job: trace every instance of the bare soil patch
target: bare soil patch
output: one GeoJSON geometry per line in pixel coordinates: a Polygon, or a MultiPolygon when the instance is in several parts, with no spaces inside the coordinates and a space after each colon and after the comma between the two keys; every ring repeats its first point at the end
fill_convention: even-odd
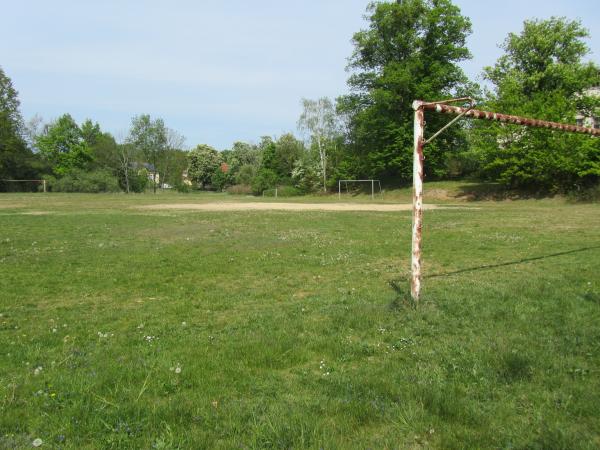
{"type": "MultiPolygon", "coordinates": [[[[270,210],[305,211],[376,211],[385,212],[408,211],[412,210],[412,204],[361,204],[339,203],[289,203],[267,202],[221,202],[219,203],[207,203],[159,204],[139,206],[135,208],[141,209],[164,210],[189,210],[212,211],[265,211],[270,210]]],[[[426,209],[453,209],[458,208],[453,206],[441,206],[431,204],[423,206],[426,209]]]]}

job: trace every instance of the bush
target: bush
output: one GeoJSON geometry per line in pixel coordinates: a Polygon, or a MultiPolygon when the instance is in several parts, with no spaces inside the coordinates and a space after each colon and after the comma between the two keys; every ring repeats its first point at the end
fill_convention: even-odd
{"type": "Polygon", "coordinates": [[[223,191],[227,186],[231,184],[231,177],[228,173],[224,172],[221,167],[218,167],[212,175],[211,180],[211,187],[218,191],[223,191]]]}
{"type": "Polygon", "coordinates": [[[276,187],[278,180],[278,176],[273,170],[264,168],[259,170],[259,171],[252,181],[252,190],[255,195],[260,195],[263,191],[268,189],[272,189],[276,187]]]}
{"type": "Polygon", "coordinates": [[[600,184],[585,188],[573,190],[569,192],[568,196],[570,200],[574,201],[589,202],[600,202],[600,184]]]}
{"type": "Polygon", "coordinates": [[[238,185],[229,186],[226,190],[227,193],[235,195],[247,195],[252,194],[252,189],[250,185],[242,184],[236,184],[238,185]]]}
{"type": "Polygon", "coordinates": [[[182,193],[190,193],[192,189],[192,188],[193,187],[188,184],[181,182],[177,182],[174,186],[177,192],[182,193]]]}
{"type": "Polygon", "coordinates": [[[253,179],[256,175],[257,170],[256,166],[250,164],[246,164],[241,166],[238,171],[235,175],[235,180],[236,184],[241,185],[251,185],[253,179]]]}
{"type": "Polygon", "coordinates": [[[286,197],[299,196],[303,194],[303,193],[300,189],[296,188],[293,186],[285,185],[287,186],[280,186],[278,189],[278,196],[281,197],[286,197]]]}
{"type": "Polygon", "coordinates": [[[119,192],[120,188],[117,178],[111,172],[104,170],[100,170],[91,172],[87,172],[80,170],[74,170],[59,179],[50,179],[50,189],[55,192],[78,192],[87,193],[110,192],[119,192]]]}
{"type": "MultiPolygon", "coordinates": [[[[144,192],[149,182],[148,176],[148,172],[144,169],[137,172],[133,170],[128,171],[129,185],[129,191],[131,192],[140,193],[144,192]]],[[[119,174],[119,185],[123,191],[126,191],[126,183],[124,173],[121,171],[119,174]]]]}

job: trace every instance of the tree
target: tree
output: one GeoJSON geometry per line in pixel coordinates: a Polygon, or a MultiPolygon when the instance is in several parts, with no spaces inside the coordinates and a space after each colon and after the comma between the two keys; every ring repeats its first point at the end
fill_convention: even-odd
{"type": "Polygon", "coordinates": [[[265,190],[275,188],[279,179],[278,175],[274,170],[264,167],[259,170],[257,174],[252,180],[252,190],[254,194],[259,195],[265,190]]]}
{"type": "Polygon", "coordinates": [[[5,179],[30,178],[35,175],[34,164],[34,156],[27,146],[25,141],[22,136],[23,124],[19,109],[20,104],[18,98],[18,93],[14,88],[10,79],[0,67],[0,179],[5,179]]]}
{"type": "Polygon", "coordinates": [[[80,128],[82,137],[84,141],[89,145],[87,146],[93,147],[97,143],[100,138],[102,134],[99,123],[94,124],[91,119],[86,119],[82,124],[80,128]]]}
{"type": "Polygon", "coordinates": [[[40,115],[36,114],[24,124],[23,135],[29,147],[34,151],[36,150],[36,143],[37,137],[41,135],[44,129],[43,124],[43,119],[40,115]]]}
{"type": "MultiPolygon", "coordinates": [[[[347,81],[352,93],[338,99],[338,111],[348,118],[350,159],[349,166],[359,165],[362,176],[392,177],[400,181],[410,180],[412,175],[413,112],[411,105],[414,99],[435,100],[462,95],[473,90],[458,63],[471,57],[466,45],[466,38],[471,31],[471,23],[450,0],[406,0],[402,2],[374,2],[367,7],[369,27],[353,36],[354,49],[348,68],[353,73],[347,81]]],[[[460,128],[453,127],[427,146],[426,174],[438,176],[444,175],[444,154],[446,149],[456,148],[464,143],[460,128]]],[[[450,119],[441,115],[432,115],[426,119],[433,129],[440,127],[450,119]]]]}
{"type": "Polygon", "coordinates": [[[176,184],[180,183],[181,175],[187,166],[187,159],[182,150],[185,143],[185,137],[173,129],[167,128],[167,132],[166,149],[160,163],[162,170],[161,180],[163,184],[173,180],[172,184],[176,184]],[[171,174],[175,172],[175,177],[171,174]]]}
{"type": "Polygon", "coordinates": [[[327,148],[329,143],[333,142],[337,134],[339,134],[339,129],[334,105],[326,96],[317,100],[302,99],[303,111],[298,122],[298,126],[301,130],[309,133],[311,141],[316,147],[318,152],[323,183],[323,191],[326,192],[327,180],[327,148]]]}
{"type": "MultiPolygon", "coordinates": [[[[597,117],[600,104],[600,98],[589,94],[589,88],[600,86],[600,68],[592,62],[584,63],[583,59],[590,51],[584,41],[590,35],[578,21],[571,21],[564,18],[552,18],[547,20],[536,20],[526,21],[520,34],[509,34],[502,47],[505,53],[498,60],[495,65],[484,69],[485,76],[492,84],[494,89],[488,96],[488,108],[506,113],[574,124],[577,113],[597,117]]],[[[484,162],[484,175],[512,187],[559,191],[575,189],[597,183],[600,178],[600,141],[588,137],[544,130],[501,125],[486,126],[482,124],[474,128],[474,145],[484,162]]]]}
{"type": "Polygon", "coordinates": [[[128,140],[140,153],[144,155],[147,161],[153,165],[153,192],[156,193],[156,186],[157,184],[156,177],[158,170],[158,163],[164,154],[167,147],[167,130],[162,119],[158,118],[153,121],[149,115],[141,115],[133,118],[129,135],[128,140]]]}
{"type": "Polygon", "coordinates": [[[22,118],[19,110],[20,104],[18,97],[18,93],[13,87],[11,79],[6,75],[0,66],[0,111],[3,116],[3,120],[9,121],[18,131],[22,124],[22,118]]]}
{"type": "Polygon", "coordinates": [[[54,173],[59,176],[63,176],[75,169],[83,169],[91,160],[91,151],[90,147],[83,137],[81,130],[73,118],[69,114],[65,114],[47,126],[45,132],[36,138],[36,147],[39,149],[40,153],[50,164],[54,173]]]}
{"type": "Polygon", "coordinates": [[[276,141],[274,168],[280,177],[287,179],[291,177],[296,161],[300,160],[303,156],[305,152],[305,148],[303,142],[295,138],[295,136],[291,133],[285,133],[276,141]]]}
{"type": "Polygon", "coordinates": [[[189,162],[188,174],[191,179],[203,188],[212,181],[212,176],[219,167],[222,161],[221,156],[217,150],[209,146],[210,145],[200,144],[188,154],[189,162]]]}

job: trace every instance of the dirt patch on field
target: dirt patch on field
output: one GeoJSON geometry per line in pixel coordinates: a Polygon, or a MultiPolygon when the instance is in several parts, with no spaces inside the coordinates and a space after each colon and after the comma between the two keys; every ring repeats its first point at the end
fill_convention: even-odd
{"type": "MultiPolygon", "coordinates": [[[[376,211],[385,212],[408,211],[412,210],[412,204],[371,204],[327,203],[302,203],[250,202],[221,202],[223,203],[167,204],[160,204],[139,206],[138,209],[169,210],[189,210],[212,211],[255,211],[276,210],[299,211],[376,211]]],[[[451,206],[441,206],[429,204],[424,206],[425,209],[454,209],[457,207],[451,206]]]]}

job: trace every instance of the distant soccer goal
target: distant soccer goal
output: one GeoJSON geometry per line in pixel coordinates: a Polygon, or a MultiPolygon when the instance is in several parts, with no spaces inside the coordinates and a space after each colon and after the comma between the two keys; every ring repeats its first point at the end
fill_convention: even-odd
{"type": "Polygon", "coordinates": [[[47,185],[46,180],[42,179],[41,180],[35,179],[0,179],[0,192],[43,192],[47,192],[47,185]]]}
{"type": "Polygon", "coordinates": [[[275,189],[268,189],[263,191],[262,193],[262,197],[273,197],[277,198],[278,196],[278,188],[273,188],[275,189]]]}
{"type": "Polygon", "coordinates": [[[349,183],[354,186],[361,185],[365,186],[370,189],[372,199],[375,199],[375,194],[382,195],[382,192],[380,180],[369,179],[367,180],[338,180],[338,198],[341,199],[342,193],[342,185],[344,185],[346,193],[349,193],[349,183]]]}

